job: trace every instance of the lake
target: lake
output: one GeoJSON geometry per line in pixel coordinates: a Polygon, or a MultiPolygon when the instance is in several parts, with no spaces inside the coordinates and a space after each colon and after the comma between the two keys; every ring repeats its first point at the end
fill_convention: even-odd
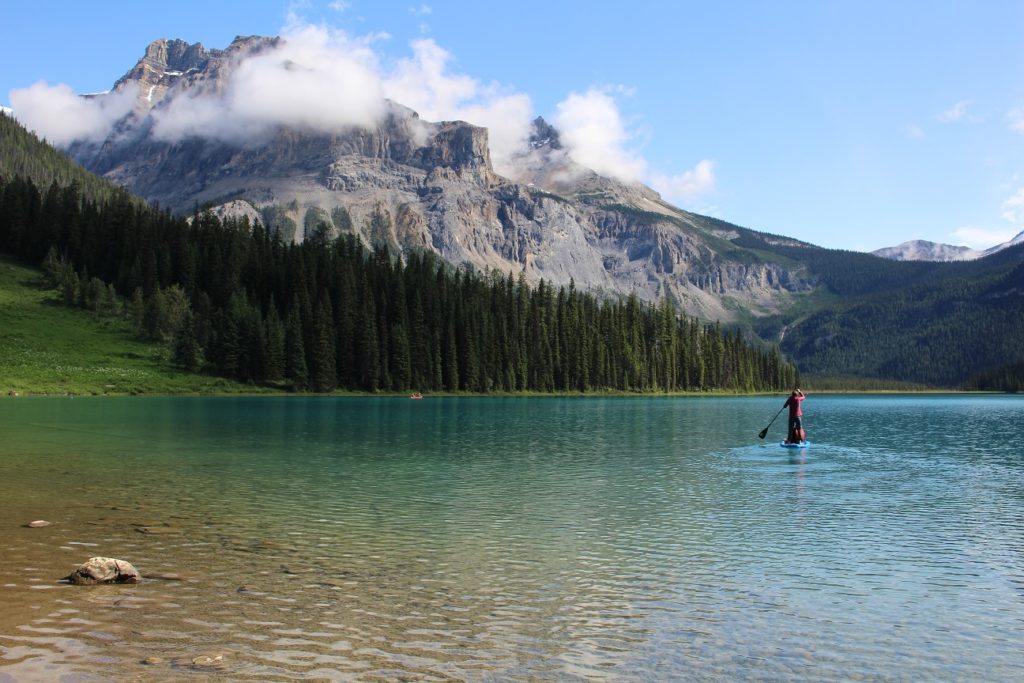
{"type": "Polygon", "coordinates": [[[13,398],[0,401],[0,681],[174,680],[210,676],[226,680],[697,680],[702,681],[1019,680],[1024,670],[1024,396],[844,396],[811,394],[804,404],[810,448],[784,450],[785,415],[779,416],[764,442],[756,437],[785,400],[780,397],[584,398],[13,398]],[[146,577],[139,585],[80,587],[58,581],[86,559],[95,555],[127,559],[146,577]],[[39,518],[53,523],[44,529],[22,526],[39,518]]]}

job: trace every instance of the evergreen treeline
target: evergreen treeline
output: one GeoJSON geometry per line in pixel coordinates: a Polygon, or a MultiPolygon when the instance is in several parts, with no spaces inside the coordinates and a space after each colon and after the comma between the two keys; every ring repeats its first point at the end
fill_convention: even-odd
{"type": "Polygon", "coordinates": [[[94,199],[105,199],[113,195],[119,187],[109,181],[87,171],[72,161],[64,154],[29,132],[14,119],[0,111],[0,177],[19,177],[29,179],[38,187],[48,187],[53,181],[63,188],[77,183],[85,196],[94,199]]]}
{"type": "Polygon", "coordinates": [[[996,391],[1012,393],[1019,393],[1024,391],[1024,361],[1020,362],[1007,364],[980,374],[970,379],[964,387],[970,390],[989,391],[996,391]]]}
{"type": "MultiPolygon", "coordinates": [[[[918,285],[866,295],[810,314],[788,327],[782,347],[791,357],[798,358],[803,372],[819,375],[855,375],[921,383],[941,387],[960,387],[973,376],[998,377],[1024,360],[1024,252],[1024,247],[1013,247],[978,262],[959,264],[943,269],[944,277],[934,275],[918,285]]],[[[997,388],[977,384],[978,380],[967,388],[997,388]]]]}
{"type": "Polygon", "coordinates": [[[452,391],[572,391],[777,390],[796,385],[796,371],[774,350],[755,349],[734,333],[678,315],[668,300],[657,306],[641,303],[634,295],[622,301],[599,300],[570,286],[556,289],[545,283],[530,288],[521,277],[476,274],[447,266],[430,253],[412,253],[399,260],[385,246],[370,252],[351,234],[332,241],[322,229],[300,245],[283,243],[246,219],[221,221],[210,212],[196,213],[189,221],[144,205],[122,190],[101,201],[83,197],[76,185],[62,187],[55,180],[42,195],[31,180],[16,177],[0,182],[0,248],[45,267],[70,304],[115,310],[117,295],[127,302],[123,307],[145,336],[166,341],[176,364],[256,383],[277,383],[322,393],[333,389],[452,391]]]}

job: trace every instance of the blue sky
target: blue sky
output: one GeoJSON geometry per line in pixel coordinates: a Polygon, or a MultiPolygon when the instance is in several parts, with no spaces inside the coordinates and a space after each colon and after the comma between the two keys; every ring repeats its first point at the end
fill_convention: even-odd
{"type": "Polygon", "coordinates": [[[675,204],[747,227],[792,236],[828,247],[869,250],[916,238],[986,248],[1024,231],[1024,3],[1018,0],[863,2],[535,2],[502,3],[435,1],[176,2],[164,3],[0,0],[0,103],[10,105],[15,93],[41,81],[82,93],[106,90],[141,57],[148,43],[157,38],[180,38],[212,48],[225,48],[236,35],[278,35],[317,31],[372,52],[378,69],[395,77],[415,61],[403,89],[425,112],[494,122],[503,110],[539,115],[578,132],[580,159],[604,172],[611,168],[652,185],[675,204]],[[414,84],[434,89],[414,92],[414,84]]]}

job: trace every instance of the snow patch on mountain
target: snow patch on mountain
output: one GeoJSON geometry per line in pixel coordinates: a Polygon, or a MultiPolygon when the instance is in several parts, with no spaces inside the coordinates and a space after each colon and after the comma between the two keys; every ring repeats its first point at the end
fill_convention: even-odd
{"type": "Polygon", "coordinates": [[[1024,243],[1024,230],[1012,239],[984,250],[977,250],[964,246],[957,246],[933,242],[925,240],[914,240],[905,242],[893,247],[882,248],[869,253],[880,257],[898,261],[924,261],[943,262],[979,259],[993,254],[1013,246],[1024,243]]]}
{"type": "Polygon", "coordinates": [[[948,245],[925,240],[911,240],[892,247],[888,247],[876,250],[870,253],[880,257],[898,261],[950,261],[971,260],[981,257],[983,253],[969,247],[948,245]]]}

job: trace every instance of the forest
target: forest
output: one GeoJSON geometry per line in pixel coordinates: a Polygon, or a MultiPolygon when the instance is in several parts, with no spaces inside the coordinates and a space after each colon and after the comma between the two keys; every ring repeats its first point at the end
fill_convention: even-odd
{"type": "Polygon", "coordinates": [[[141,335],[167,343],[169,359],[182,367],[263,385],[275,385],[297,391],[329,392],[338,389],[362,391],[575,392],[598,391],[774,391],[795,385],[799,374],[775,349],[749,345],[736,333],[679,314],[668,300],[654,306],[635,297],[601,300],[570,285],[556,288],[542,281],[534,287],[511,274],[479,273],[445,264],[431,252],[394,254],[384,245],[368,248],[351,234],[334,237],[323,229],[299,244],[282,242],[259,225],[198,211],[186,219],[144,204],[120,189],[96,201],[85,196],[76,182],[61,186],[55,177],[43,193],[30,178],[15,176],[0,180],[0,248],[31,264],[41,264],[68,304],[130,317],[141,335]]]}

